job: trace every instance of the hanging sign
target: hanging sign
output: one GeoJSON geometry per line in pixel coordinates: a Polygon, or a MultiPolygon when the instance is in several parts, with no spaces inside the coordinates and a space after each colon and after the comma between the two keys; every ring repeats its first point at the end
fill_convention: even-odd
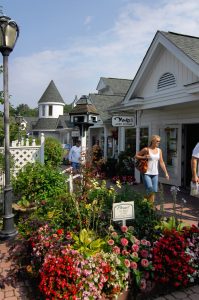
{"type": "Polygon", "coordinates": [[[135,127],[135,116],[113,116],[112,119],[112,126],[128,126],[135,127]]]}
{"type": "Polygon", "coordinates": [[[133,219],[135,218],[134,213],[134,201],[130,201],[132,202],[126,202],[114,203],[113,206],[113,221],[125,220],[129,219],[133,219]]]}

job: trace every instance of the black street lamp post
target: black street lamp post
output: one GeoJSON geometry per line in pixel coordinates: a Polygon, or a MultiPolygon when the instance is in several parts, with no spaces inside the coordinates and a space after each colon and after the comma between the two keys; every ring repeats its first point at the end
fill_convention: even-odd
{"type": "Polygon", "coordinates": [[[15,21],[10,18],[6,16],[0,16],[0,51],[3,57],[3,82],[4,104],[4,137],[5,141],[4,145],[5,163],[5,186],[4,190],[3,211],[3,224],[2,229],[0,232],[0,239],[8,239],[15,236],[18,233],[14,225],[14,215],[12,211],[12,207],[13,195],[11,183],[10,178],[10,137],[9,122],[10,124],[9,115],[9,104],[8,81],[8,56],[12,51],[19,35],[19,28],[15,21]]]}

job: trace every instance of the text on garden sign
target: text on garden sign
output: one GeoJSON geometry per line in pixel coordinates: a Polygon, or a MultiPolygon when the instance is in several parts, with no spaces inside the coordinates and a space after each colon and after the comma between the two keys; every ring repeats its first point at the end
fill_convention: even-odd
{"type": "Polygon", "coordinates": [[[135,116],[115,116],[113,117],[112,118],[112,126],[135,126],[135,116]]]}
{"type": "Polygon", "coordinates": [[[113,206],[113,219],[114,221],[118,220],[129,219],[134,219],[134,201],[130,201],[132,202],[126,202],[114,203],[113,206]]]}

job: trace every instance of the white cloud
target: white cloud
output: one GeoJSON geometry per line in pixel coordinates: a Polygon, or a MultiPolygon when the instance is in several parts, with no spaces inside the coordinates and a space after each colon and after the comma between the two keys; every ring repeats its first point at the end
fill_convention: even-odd
{"type": "MultiPolygon", "coordinates": [[[[163,1],[165,0],[151,3],[146,1],[139,2],[125,1],[126,4],[110,30],[103,32],[97,36],[83,37],[76,40],[67,49],[60,51],[49,50],[25,57],[18,57],[12,63],[12,69],[10,72],[10,92],[13,96],[11,99],[12,104],[16,106],[22,103],[26,103],[32,107],[36,107],[38,101],[49,84],[50,80],[54,80],[55,83],[66,103],[71,103],[76,95],[80,96],[94,91],[101,76],[127,78],[133,78],[155,34],[157,30],[171,31],[193,35],[199,35],[198,26],[199,13],[197,1],[193,0],[186,1],[182,0],[175,0],[163,1]]],[[[92,17],[88,15],[84,23],[86,25],[90,24],[92,17]]]]}
{"type": "Polygon", "coordinates": [[[90,24],[92,20],[92,16],[87,16],[84,21],[84,25],[86,25],[90,24]]]}

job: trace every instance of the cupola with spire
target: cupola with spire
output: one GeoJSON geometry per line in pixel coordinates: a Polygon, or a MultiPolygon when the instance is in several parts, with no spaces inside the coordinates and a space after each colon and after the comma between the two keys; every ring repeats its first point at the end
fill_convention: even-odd
{"type": "Polygon", "coordinates": [[[63,99],[60,94],[53,80],[51,80],[48,86],[38,102],[39,114],[39,118],[57,118],[61,115],[63,115],[64,108],[65,104],[63,99]]]}

